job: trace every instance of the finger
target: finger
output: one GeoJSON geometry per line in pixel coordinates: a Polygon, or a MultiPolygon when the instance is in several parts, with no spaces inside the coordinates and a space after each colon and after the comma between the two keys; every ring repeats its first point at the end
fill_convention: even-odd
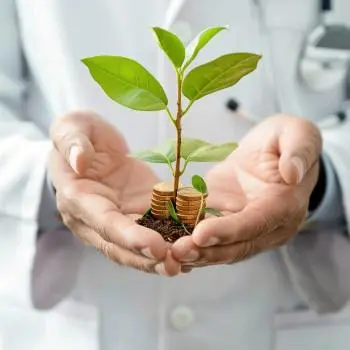
{"type": "Polygon", "coordinates": [[[90,228],[86,226],[80,227],[77,233],[74,233],[78,236],[84,236],[86,241],[93,246],[110,260],[123,266],[135,268],[136,269],[148,273],[156,273],[161,275],[170,277],[179,274],[181,268],[180,264],[172,259],[170,251],[164,261],[160,262],[151,258],[138,255],[114,244],[106,241],[90,228]]]}
{"type": "Polygon", "coordinates": [[[65,160],[77,174],[83,175],[90,165],[94,157],[95,151],[91,141],[91,118],[96,118],[96,116],[91,113],[74,112],[57,120],[52,127],[50,132],[51,138],[57,150],[64,156],[65,160]]]}
{"type": "Polygon", "coordinates": [[[225,245],[239,242],[252,240],[264,235],[287,223],[285,222],[294,216],[288,212],[293,210],[283,203],[288,203],[288,198],[281,198],[281,200],[275,198],[272,200],[268,199],[260,200],[248,205],[243,211],[223,217],[202,221],[197,225],[192,234],[192,237],[195,244],[201,247],[207,247],[217,245],[225,245]]]}
{"type": "Polygon", "coordinates": [[[282,130],[279,136],[279,151],[281,155],[279,162],[279,168],[281,175],[286,183],[291,184],[296,184],[300,183],[308,172],[318,160],[319,158],[322,146],[322,139],[319,130],[311,123],[307,121],[295,118],[294,123],[288,123],[282,130]]]}
{"type": "Polygon", "coordinates": [[[233,263],[237,262],[242,261],[257,254],[264,250],[254,241],[246,241],[248,242],[243,242],[225,246],[218,246],[207,248],[198,248],[198,258],[194,260],[190,261],[188,260],[184,261],[184,267],[188,268],[192,268],[212,265],[233,263]]]}
{"type": "Polygon", "coordinates": [[[169,250],[164,261],[160,263],[155,266],[155,270],[158,274],[169,277],[175,276],[179,274],[181,270],[181,264],[173,258],[171,251],[169,250]]]}
{"type": "Polygon", "coordinates": [[[102,187],[95,190],[100,194],[86,193],[86,185],[84,180],[80,180],[63,186],[57,194],[57,205],[65,223],[68,227],[78,219],[97,232],[104,240],[118,245],[126,249],[134,251],[158,260],[164,260],[168,246],[160,234],[150,229],[139,225],[132,219],[120,213],[116,204],[106,197],[100,195],[106,187],[101,184],[95,183],[95,187],[102,187]]]}
{"type": "Polygon", "coordinates": [[[182,237],[175,242],[173,244],[171,247],[171,251],[173,256],[177,261],[184,262],[190,262],[195,261],[199,258],[198,245],[197,247],[193,241],[192,237],[188,236],[184,236],[186,237],[182,237]]]}
{"type": "Polygon", "coordinates": [[[220,264],[230,264],[245,260],[259,253],[277,248],[287,243],[296,231],[297,230],[290,229],[278,229],[271,233],[268,238],[266,237],[260,237],[255,240],[244,242],[226,246],[218,246],[206,248],[199,248],[198,253],[199,257],[195,260],[191,262],[187,259],[185,267],[199,267],[220,264]]]}

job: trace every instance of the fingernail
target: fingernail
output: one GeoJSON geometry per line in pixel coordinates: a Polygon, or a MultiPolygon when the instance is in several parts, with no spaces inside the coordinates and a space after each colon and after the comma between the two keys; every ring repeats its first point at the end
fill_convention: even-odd
{"type": "Polygon", "coordinates": [[[297,170],[297,183],[300,183],[303,179],[305,175],[305,165],[303,161],[298,157],[293,157],[291,160],[292,164],[294,165],[297,170]]]}
{"type": "Polygon", "coordinates": [[[199,252],[195,250],[191,250],[190,252],[186,254],[183,258],[180,259],[180,261],[185,262],[191,262],[196,261],[199,257],[199,252]]]}
{"type": "Polygon", "coordinates": [[[209,240],[202,244],[201,245],[201,246],[206,247],[217,245],[220,241],[219,238],[215,237],[211,237],[210,239],[209,237],[209,240]]]}
{"type": "Polygon", "coordinates": [[[77,165],[78,159],[78,157],[81,152],[81,148],[77,146],[72,146],[71,150],[70,148],[69,158],[69,162],[72,169],[77,173],[78,173],[77,165]]]}
{"type": "Polygon", "coordinates": [[[160,263],[155,266],[155,270],[159,275],[166,276],[168,277],[169,275],[165,267],[164,263],[160,263]]]}
{"type": "Polygon", "coordinates": [[[145,248],[144,247],[141,251],[141,254],[148,258],[153,260],[157,260],[156,258],[151,252],[149,247],[145,248]]]}

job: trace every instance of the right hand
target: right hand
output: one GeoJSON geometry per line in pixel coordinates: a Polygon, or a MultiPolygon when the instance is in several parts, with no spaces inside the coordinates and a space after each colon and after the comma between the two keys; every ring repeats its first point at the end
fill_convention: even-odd
{"type": "Polygon", "coordinates": [[[127,156],[128,150],[125,142],[121,135],[109,124],[92,112],[76,112],[59,119],[53,126],[51,130],[51,137],[55,147],[51,154],[49,165],[50,174],[56,192],[58,209],[65,225],[82,241],[93,246],[114,262],[143,271],[170,276],[180,273],[180,264],[174,260],[166,242],[157,232],[139,225],[135,221],[135,216],[143,214],[149,205],[153,185],[157,182],[157,178],[148,166],[137,160],[127,156]]]}

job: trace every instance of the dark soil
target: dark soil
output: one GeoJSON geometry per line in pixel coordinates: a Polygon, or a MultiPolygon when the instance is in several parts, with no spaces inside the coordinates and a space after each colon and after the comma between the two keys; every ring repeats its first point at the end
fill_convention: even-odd
{"type": "Polygon", "coordinates": [[[188,235],[192,233],[193,227],[187,225],[183,225],[186,227],[186,231],[182,225],[175,222],[171,219],[157,219],[152,216],[152,214],[149,214],[141,218],[136,221],[138,224],[146,227],[158,232],[163,236],[164,240],[168,242],[173,243],[180,238],[188,235]]]}

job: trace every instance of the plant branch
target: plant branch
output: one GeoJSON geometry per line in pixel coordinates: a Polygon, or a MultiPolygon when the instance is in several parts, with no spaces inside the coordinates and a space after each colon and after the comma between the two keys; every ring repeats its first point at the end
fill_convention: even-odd
{"type": "Polygon", "coordinates": [[[189,111],[193,104],[194,104],[195,100],[192,100],[185,109],[182,114],[182,117],[189,111]]]}
{"type": "Polygon", "coordinates": [[[187,159],[184,164],[183,168],[180,172],[181,175],[183,175],[186,169],[189,162],[187,159]]]}
{"type": "Polygon", "coordinates": [[[168,107],[166,107],[166,111],[172,123],[176,126],[175,124],[176,122],[171,113],[168,107]]]}
{"type": "Polygon", "coordinates": [[[172,176],[175,176],[175,172],[171,164],[172,163],[167,163],[172,174],[172,176]]]}
{"type": "Polygon", "coordinates": [[[174,194],[175,200],[177,195],[179,185],[179,181],[181,176],[180,167],[181,156],[182,128],[181,124],[182,112],[182,76],[177,71],[177,113],[175,122],[176,132],[176,160],[174,178],[174,194]]]}

